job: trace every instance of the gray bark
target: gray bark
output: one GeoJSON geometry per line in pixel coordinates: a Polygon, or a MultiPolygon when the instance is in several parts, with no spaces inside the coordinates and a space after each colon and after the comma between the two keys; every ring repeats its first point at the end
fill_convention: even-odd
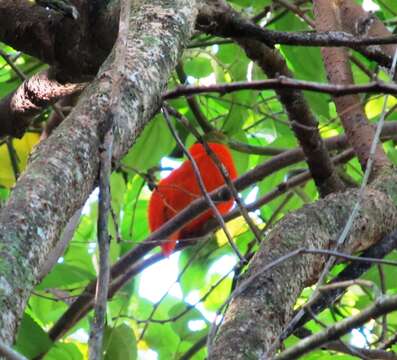
{"type": "MultiPolygon", "coordinates": [[[[351,190],[344,193],[333,194],[284,217],[273,229],[249,265],[249,269],[240,283],[247,282],[244,291],[240,292],[230,304],[223,323],[213,345],[210,350],[210,359],[262,359],[280,335],[292,317],[295,303],[304,288],[313,284],[318,279],[325,262],[325,256],[310,254],[293,257],[266,272],[261,271],[264,267],[279,258],[299,248],[332,249],[358,197],[358,190],[351,190]]],[[[350,234],[341,251],[351,253],[365,249],[379,241],[397,227],[397,198],[396,175],[394,170],[386,171],[372,186],[367,188],[361,201],[361,207],[350,234]]]]}
{"type": "MultiPolygon", "coordinates": [[[[20,318],[31,290],[37,282],[39,275],[48,255],[58,240],[61,231],[74,212],[82,206],[95,185],[98,171],[100,141],[112,86],[110,72],[114,56],[112,52],[94,80],[83,93],[77,106],[56,131],[36,149],[25,172],[20,178],[7,204],[0,213],[0,339],[8,344],[12,341],[20,318]]],[[[113,161],[117,162],[130,147],[159,108],[161,96],[169,76],[176,64],[193,28],[196,14],[194,0],[152,0],[139,2],[139,6],[132,12],[125,69],[121,75],[123,79],[119,97],[120,112],[114,127],[114,146],[113,161]]]]}

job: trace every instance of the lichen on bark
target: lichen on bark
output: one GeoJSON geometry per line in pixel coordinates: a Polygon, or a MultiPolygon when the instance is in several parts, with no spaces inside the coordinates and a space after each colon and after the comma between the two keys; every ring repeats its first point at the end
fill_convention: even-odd
{"type": "MultiPolygon", "coordinates": [[[[29,294],[37,281],[40,269],[66,223],[76,210],[81,207],[95,185],[99,162],[98,155],[103,127],[110,100],[112,61],[113,57],[111,53],[94,80],[84,91],[78,104],[68,117],[47,140],[40,144],[32,156],[26,171],[20,178],[7,204],[0,213],[0,231],[1,257],[0,266],[4,269],[0,274],[0,286],[4,287],[0,294],[0,339],[10,344],[15,334],[16,328],[29,294]]],[[[120,89],[120,112],[114,127],[115,134],[113,160],[117,162],[133,143],[158,109],[162,93],[169,76],[190,36],[196,16],[195,1],[181,0],[142,1],[139,7],[132,12],[126,52],[126,65],[122,72],[123,81],[120,89]],[[147,41],[149,33],[152,41],[147,41]]]]}

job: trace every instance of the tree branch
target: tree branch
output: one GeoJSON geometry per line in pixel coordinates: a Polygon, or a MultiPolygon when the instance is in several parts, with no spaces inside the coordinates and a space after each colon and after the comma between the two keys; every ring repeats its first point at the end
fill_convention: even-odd
{"type": "MultiPolygon", "coordinates": [[[[366,169],[369,160],[372,156],[373,160],[373,168],[370,175],[373,179],[385,166],[390,166],[390,162],[380,144],[375,147],[372,155],[371,150],[371,145],[375,136],[375,131],[369,123],[360,99],[357,95],[345,96],[338,96],[333,98],[337,111],[347,135],[350,143],[351,143],[363,169],[366,169]]],[[[345,85],[349,85],[354,83],[353,75],[348,57],[347,50],[342,48],[322,48],[322,54],[329,81],[334,84],[345,85]]],[[[340,30],[341,26],[339,9],[335,7],[327,0],[313,0],[316,29],[318,31],[340,30]]]]}
{"type": "Polygon", "coordinates": [[[243,17],[235,11],[230,11],[230,8],[224,0],[207,0],[203,2],[197,21],[197,27],[204,32],[209,33],[223,37],[244,38],[257,41],[271,47],[277,44],[308,46],[335,47],[350,47],[362,52],[367,57],[380,63],[381,65],[389,67],[391,63],[391,57],[374,47],[370,47],[363,49],[363,45],[386,44],[392,44],[397,42],[396,36],[390,36],[378,38],[368,38],[362,37],[358,38],[348,33],[336,31],[327,31],[320,33],[303,32],[299,33],[274,31],[262,28],[243,17]]]}
{"type": "Polygon", "coordinates": [[[54,67],[57,75],[62,76],[62,80],[57,77],[58,80],[80,82],[90,80],[94,77],[102,63],[106,59],[117,36],[118,12],[113,9],[115,5],[109,4],[109,9],[104,9],[98,14],[91,14],[85,1],[73,1],[80,15],[77,20],[67,16],[60,12],[40,6],[25,0],[5,0],[0,2],[0,41],[8,44],[14,48],[29,54],[54,67]]]}
{"type": "Polygon", "coordinates": [[[0,136],[9,135],[16,137],[21,137],[33,118],[40,114],[43,110],[63,97],[73,94],[80,91],[84,88],[85,84],[62,84],[55,80],[48,71],[44,71],[35,75],[25,81],[13,92],[0,100],[0,136]]]}
{"type": "Polygon", "coordinates": [[[397,95],[397,86],[393,83],[387,83],[380,81],[375,81],[365,84],[356,85],[350,84],[328,84],[295,79],[283,76],[277,76],[279,77],[263,80],[232,82],[223,84],[203,85],[180,85],[171,90],[166,92],[163,96],[164,100],[173,99],[182,96],[188,96],[209,93],[218,93],[222,95],[238,91],[247,90],[279,90],[288,89],[303,90],[329,94],[337,96],[349,95],[363,93],[377,93],[381,92],[393,95],[397,95]]]}
{"type": "MultiPolygon", "coordinates": [[[[315,117],[307,103],[301,91],[283,88],[275,89],[279,99],[286,111],[291,124],[292,129],[301,146],[303,151],[314,181],[321,196],[323,197],[330,193],[336,192],[344,190],[344,185],[334,170],[330,157],[325,147],[318,130],[318,123],[315,117]]],[[[245,37],[238,32],[229,34],[244,50],[249,58],[257,64],[269,78],[281,76],[292,78],[293,76],[279,52],[249,36],[245,37]]],[[[219,23],[225,17],[231,21],[227,26],[231,26],[237,22],[243,22],[257,28],[257,25],[243,18],[222,0],[210,1],[214,8],[203,6],[205,14],[209,17],[212,25],[222,27],[226,24],[219,23]]],[[[211,28],[213,34],[218,34],[216,29],[211,28]]],[[[198,23],[200,23],[200,14],[198,18],[198,23]]]]}
{"type": "Polygon", "coordinates": [[[356,315],[347,318],[329,327],[324,331],[313,335],[300,341],[296,346],[289,348],[273,359],[277,360],[283,360],[294,359],[330,341],[337,339],[351,330],[364,324],[371,319],[375,319],[380,316],[388,313],[397,309],[397,296],[387,296],[383,297],[379,297],[374,304],[368,307],[356,315]]]}
{"type": "MultiPolygon", "coordinates": [[[[69,116],[51,136],[37,148],[27,169],[20,178],[7,204],[2,210],[0,216],[0,240],[2,247],[0,283],[5,290],[0,292],[0,338],[7,342],[11,341],[28,296],[37,281],[40,269],[58,238],[59,233],[73,213],[80,208],[94,187],[99,165],[98,155],[100,146],[106,110],[108,106],[111,88],[111,79],[108,75],[112,65],[113,52],[101,69],[96,80],[85,90],[78,104],[69,116]],[[58,204],[66,204],[62,208],[58,204]]],[[[119,121],[114,124],[115,134],[113,158],[117,162],[126,152],[158,108],[161,94],[171,72],[177,62],[182,46],[186,43],[195,19],[194,2],[185,0],[173,0],[172,5],[168,2],[165,10],[163,1],[144,1],[131,18],[125,71],[122,75],[119,121]],[[156,41],[146,42],[148,34],[156,41]]]]}
{"type": "MultiPolygon", "coordinates": [[[[287,264],[281,264],[274,270],[266,274],[262,272],[266,265],[300,247],[322,249],[329,249],[337,238],[357,198],[357,190],[330,195],[314,204],[306,206],[295,213],[291,213],[283,218],[273,229],[264,243],[251,261],[249,268],[241,281],[241,285],[248,279],[256,277],[230,304],[223,324],[212,348],[211,360],[252,357],[259,358],[267,353],[273,343],[280,335],[293,314],[293,306],[302,289],[315,282],[325,262],[325,257],[308,255],[291,259],[287,264]]],[[[373,188],[367,188],[362,199],[362,206],[351,233],[344,245],[343,252],[350,253],[363,249],[380,240],[397,226],[397,210],[388,195],[373,188]],[[379,208],[380,202],[389,202],[383,209],[379,208]],[[378,217],[382,222],[371,222],[378,217]]],[[[377,188],[382,191],[392,184],[394,175],[390,174],[390,178],[385,178],[377,183],[377,188]]],[[[395,189],[388,194],[394,193],[395,189]]]]}

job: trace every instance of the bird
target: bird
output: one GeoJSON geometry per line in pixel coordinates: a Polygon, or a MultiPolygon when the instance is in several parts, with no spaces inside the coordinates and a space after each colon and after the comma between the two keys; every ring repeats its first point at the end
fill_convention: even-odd
{"type": "MultiPolygon", "coordinates": [[[[151,232],[156,230],[188,206],[193,201],[202,196],[202,194],[193,169],[192,162],[188,159],[159,182],[152,193],[149,203],[148,210],[149,227],[151,232]]],[[[225,184],[224,177],[216,164],[207,152],[204,146],[200,143],[195,143],[188,150],[197,165],[202,179],[207,192],[210,192],[225,184]]],[[[198,216],[183,227],[169,236],[169,238],[161,243],[162,253],[166,256],[170,256],[175,248],[177,240],[194,236],[213,215],[213,210],[207,210],[198,216]]],[[[237,173],[234,161],[229,149],[225,144],[209,142],[208,145],[215,154],[226,169],[232,181],[237,177],[237,173]]],[[[219,202],[215,205],[220,213],[224,215],[233,207],[233,199],[225,201],[219,202]]]]}

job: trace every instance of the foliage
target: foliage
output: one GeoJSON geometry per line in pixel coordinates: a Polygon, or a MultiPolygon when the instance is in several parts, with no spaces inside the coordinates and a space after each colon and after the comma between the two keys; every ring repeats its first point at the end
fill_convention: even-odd
{"type": "MultiPolygon", "coordinates": [[[[177,359],[207,334],[216,313],[227,298],[234,284],[236,257],[219,231],[213,239],[186,249],[166,260],[157,272],[157,277],[148,275],[149,268],[136,277],[109,301],[105,345],[105,359],[151,359],[154,351],[160,359],[177,359]],[[164,287],[167,278],[175,278],[179,274],[178,280],[171,290],[172,281],[164,287]],[[142,289],[148,287],[145,281],[150,281],[151,294],[145,296],[142,289]]],[[[95,278],[97,265],[96,242],[97,199],[93,198],[84,208],[77,231],[63,257],[37,287],[29,302],[16,343],[16,349],[31,359],[44,351],[48,353],[44,359],[84,359],[87,355],[87,336],[92,315],[79,323],[61,340],[53,344],[48,337],[46,332],[68,307],[68,298],[80,294],[82,288],[95,278]]],[[[147,180],[154,174],[158,178],[164,175],[173,160],[181,161],[180,152],[162,117],[158,115],[144,130],[137,143],[125,157],[111,178],[112,208],[115,215],[109,230],[112,235],[111,258],[113,262],[148,235],[147,208],[150,191],[147,180]]],[[[273,90],[259,91],[242,91],[222,96],[207,94],[195,97],[201,110],[212,126],[225,134],[227,138],[255,146],[291,149],[298,145],[291,131],[286,115],[273,90]]],[[[205,84],[264,79],[262,71],[252,64],[237,45],[230,43],[208,46],[200,46],[211,38],[201,35],[193,38],[190,49],[184,53],[183,66],[190,84],[205,84]]],[[[21,140],[3,141],[0,147],[0,199],[6,199],[19,171],[25,167],[28,155],[36,143],[47,114],[42,114],[32,125],[30,131],[21,140]],[[18,172],[12,165],[10,158],[12,149],[17,153],[18,172]]],[[[397,289],[394,276],[395,268],[384,266],[385,284],[381,283],[379,269],[373,268],[363,277],[374,283],[373,289],[363,289],[357,286],[351,287],[332,310],[324,311],[318,318],[325,324],[330,324],[361,309],[370,303],[384,285],[389,293],[396,293],[397,289]]],[[[266,204],[255,213],[255,222],[263,229],[289,212],[317,199],[318,195],[312,181],[266,204]]],[[[297,79],[326,82],[319,48],[281,46],[280,50],[297,79]]],[[[305,96],[320,124],[321,134],[328,137],[342,132],[335,109],[328,95],[305,92],[305,96]]],[[[303,162],[282,169],[267,177],[256,186],[242,193],[246,200],[253,201],[268,193],[287,178],[292,170],[307,168],[303,162]]],[[[287,31],[310,30],[307,24],[290,12],[279,6],[269,13],[270,29],[287,31]]],[[[11,55],[16,65],[28,76],[44,67],[37,60],[1,45],[1,49],[11,55]]],[[[0,58],[0,97],[4,96],[20,84],[20,80],[4,60],[0,58]]],[[[253,236],[241,218],[229,226],[240,251],[245,251],[253,236]]],[[[382,334],[382,325],[377,321],[371,321],[361,330],[361,334],[345,339],[355,344],[360,341],[372,343],[382,334]]],[[[269,157],[232,151],[240,174],[269,159],[269,157]]],[[[272,0],[229,0],[235,7],[250,16],[257,13],[270,4],[272,0]]],[[[378,1],[380,8],[377,14],[382,20],[393,22],[397,16],[397,8],[394,2],[378,1]]],[[[197,130],[201,130],[185,98],[180,98],[169,103],[184,115],[197,130]]],[[[372,121],[378,121],[382,103],[378,96],[365,96],[366,111],[372,121]]],[[[358,181],[362,175],[357,160],[341,166],[341,171],[358,181]]],[[[173,121],[185,144],[191,144],[195,139],[180,123],[173,121]]],[[[361,56],[357,56],[364,67],[384,77],[381,69],[361,56]]],[[[318,350],[305,357],[326,359],[336,356],[331,351],[318,350]]],[[[397,319],[394,313],[388,316],[388,335],[397,331],[397,319]]],[[[356,82],[366,82],[370,80],[359,67],[353,66],[356,82]]],[[[397,160],[394,141],[385,142],[385,148],[393,161],[397,160]]],[[[202,348],[192,359],[205,359],[206,353],[202,348]]],[[[313,321],[308,324],[309,330],[318,331],[321,327],[313,321]]],[[[169,83],[169,88],[176,86],[179,82],[175,74],[169,83]]],[[[291,337],[286,341],[287,346],[296,343],[296,338],[291,337]]],[[[306,298],[311,289],[305,289],[301,299],[306,298]]],[[[351,356],[337,354],[341,360],[351,356]]],[[[396,115],[391,114],[387,120],[395,120],[396,115]]],[[[394,252],[388,257],[396,259],[394,252]]],[[[391,99],[392,106],[397,99],[391,99]]]]}

